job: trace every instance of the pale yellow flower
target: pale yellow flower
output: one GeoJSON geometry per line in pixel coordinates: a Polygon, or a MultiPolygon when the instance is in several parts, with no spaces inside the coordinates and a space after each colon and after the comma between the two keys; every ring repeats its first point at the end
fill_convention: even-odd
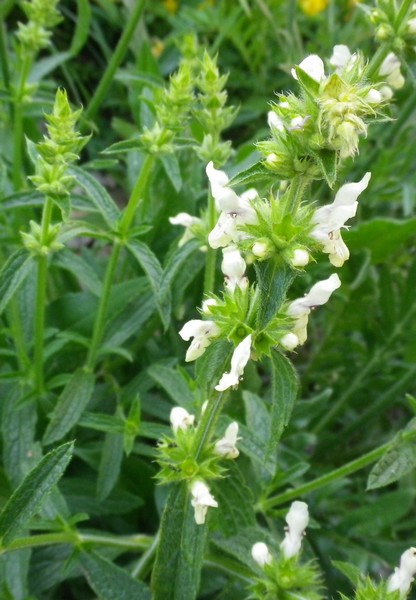
{"type": "Polygon", "coordinates": [[[325,10],[327,8],[329,0],[299,0],[299,4],[302,10],[306,15],[310,16],[314,16],[325,10]]]}

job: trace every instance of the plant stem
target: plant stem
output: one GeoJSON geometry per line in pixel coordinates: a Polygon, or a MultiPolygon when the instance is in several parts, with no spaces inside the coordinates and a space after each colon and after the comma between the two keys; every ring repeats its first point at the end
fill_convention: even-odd
{"type": "Polygon", "coordinates": [[[132,4],[133,8],[132,12],[128,17],[125,27],[110,61],[98,86],[84,115],[84,120],[93,120],[105,97],[114,77],[115,72],[121,63],[126,53],[131,40],[143,11],[146,0],[137,0],[132,4]]]}
{"type": "Polygon", "coordinates": [[[402,24],[406,19],[410,10],[414,4],[414,0],[403,0],[403,1],[397,14],[394,24],[395,31],[398,32],[402,24]]]}
{"type": "MultiPolygon", "coordinates": [[[[38,268],[36,294],[36,304],[34,334],[34,373],[35,385],[38,395],[42,395],[44,391],[44,370],[43,365],[44,343],[45,315],[47,282],[48,258],[47,254],[40,254],[37,258],[38,268]]],[[[41,247],[47,248],[49,228],[52,216],[53,202],[51,198],[46,196],[42,216],[40,243],[41,247]]]]}
{"type": "MultiPolygon", "coordinates": [[[[209,246],[206,253],[206,259],[204,277],[204,290],[203,288],[204,296],[208,295],[214,291],[215,287],[216,254],[217,256],[217,251],[209,246]]],[[[208,216],[209,230],[211,231],[215,226],[217,218],[217,213],[214,199],[210,192],[208,195],[208,216]]]]}
{"type": "Polygon", "coordinates": [[[209,441],[210,435],[224,405],[227,396],[224,392],[220,392],[217,397],[208,401],[208,404],[197,430],[194,445],[194,458],[196,462],[202,453],[205,443],[209,441]]]}
{"type": "Polygon", "coordinates": [[[91,344],[87,357],[84,369],[93,370],[96,362],[97,355],[104,331],[108,305],[114,280],[115,273],[122,248],[125,242],[124,238],[126,235],[134,219],[139,203],[142,198],[151,173],[155,158],[153,155],[147,155],[140,172],[139,176],[133,189],[123,215],[120,222],[119,228],[120,238],[115,241],[107,267],[104,280],[102,292],[94,325],[91,344]]]}
{"type": "Polygon", "coordinates": [[[25,548],[30,548],[49,545],[62,544],[72,544],[76,546],[84,544],[93,544],[117,547],[122,547],[126,549],[139,550],[147,550],[151,544],[153,539],[151,536],[142,535],[126,536],[100,535],[76,532],[77,531],[62,531],[64,532],[42,534],[30,536],[13,540],[8,546],[0,550],[0,555],[6,552],[19,550],[25,548]]]}
{"type": "MultiPolygon", "coordinates": [[[[366,467],[381,458],[386,451],[395,443],[393,441],[380,446],[356,459],[329,473],[313,480],[294,489],[290,490],[261,502],[260,508],[265,511],[305,495],[306,494],[324,487],[337,480],[341,479],[366,467]]],[[[416,437],[416,432],[412,431],[401,434],[403,439],[411,439],[416,437]]]]}
{"type": "Polygon", "coordinates": [[[160,533],[160,529],[153,540],[151,544],[146,550],[131,572],[133,578],[141,579],[145,579],[149,573],[151,569],[158,548],[160,533]]]}
{"type": "Polygon", "coordinates": [[[301,175],[298,175],[293,178],[287,191],[287,195],[285,199],[286,203],[286,210],[287,214],[296,214],[298,208],[303,196],[306,186],[309,184],[310,180],[309,178],[301,175]]]}
{"type": "Polygon", "coordinates": [[[28,54],[24,54],[20,71],[20,77],[14,101],[13,146],[12,178],[15,191],[19,191],[23,184],[22,162],[23,132],[23,110],[22,106],[26,82],[28,77],[32,61],[32,56],[28,54]]]}
{"type": "Polygon", "coordinates": [[[382,357],[391,347],[396,337],[400,334],[407,323],[413,315],[416,309],[416,305],[413,305],[409,310],[404,317],[396,326],[384,345],[376,350],[371,359],[358,373],[355,378],[344,392],[326,413],[313,429],[313,433],[318,433],[330,422],[336,417],[342,408],[352,395],[358,389],[365,378],[373,369],[382,357]]]}

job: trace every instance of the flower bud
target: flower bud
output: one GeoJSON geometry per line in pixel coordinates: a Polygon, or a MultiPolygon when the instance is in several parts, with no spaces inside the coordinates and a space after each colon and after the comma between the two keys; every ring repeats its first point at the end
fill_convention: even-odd
{"type": "Polygon", "coordinates": [[[260,259],[264,259],[268,257],[270,254],[270,243],[267,241],[258,241],[256,242],[255,242],[252,248],[252,252],[256,257],[260,259]]]}
{"type": "Polygon", "coordinates": [[[298,346],[300,342],[298,337],[296,334],[292,333],[286,333],[279,341],[281,346],[285,349],[291,351],[298,346]]]}
{"type": "Polygon", "coordinates": [[[266,544],[262,542],[258,542],[253,545],[251,551],[252,556],[255,561],[259,566],[263,568],[266,564],[270,564],[272,561],[272,557],[270,553],[266,544]]]}
{"type": "Polygon", "coordinates": [[[292,259],[291,257],[290,262],[293,267],[302,267],[306,266],[309,262],[310,256],[307,250],[300,248],[298,248],[293,251],[292,259]]]}

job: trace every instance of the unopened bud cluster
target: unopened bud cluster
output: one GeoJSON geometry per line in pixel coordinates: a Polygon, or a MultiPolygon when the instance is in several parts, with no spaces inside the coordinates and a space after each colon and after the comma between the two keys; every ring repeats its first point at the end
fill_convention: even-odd
{"type": "Polygon", "coordinates": [[[63,19],[57,9],[58,0],[29,0],[21,3],[21,6],[27,16],[28,22],[24,24],[19,22],[16,35],[20,43],[23,54],[35,54],[50,44],[51,30],[63,19]]]}

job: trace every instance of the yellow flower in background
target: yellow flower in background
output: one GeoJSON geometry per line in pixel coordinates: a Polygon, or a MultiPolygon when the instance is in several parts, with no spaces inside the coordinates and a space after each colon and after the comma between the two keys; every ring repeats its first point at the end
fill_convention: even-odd
{"type": "Polygon", "coordinates": [[[169,13],[174,14],[176,13],[178,9],[179,1],[177,0],[163,0],[163,4],[166,9],[169,13]]]}
{"type": "Polygon", "coordinates": [[[310,16],[314,16],[318,14],[327,8],[329,0],[299,0],[299,4],[302,10],[306,15],[310,16]]]}

